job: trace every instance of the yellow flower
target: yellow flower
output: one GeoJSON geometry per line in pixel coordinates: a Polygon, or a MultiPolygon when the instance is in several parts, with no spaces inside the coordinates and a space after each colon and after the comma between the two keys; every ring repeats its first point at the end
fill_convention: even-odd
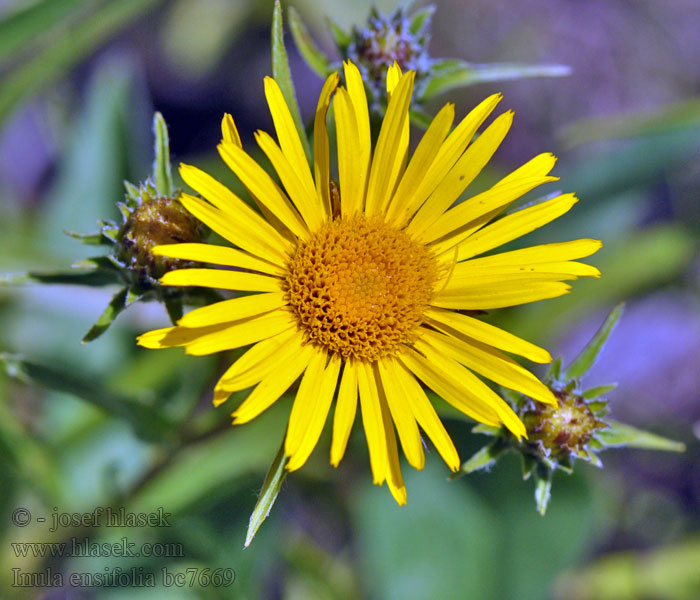
{"type": "Polygon", "coordinates": [[[238,248],[193,243],[158,246],[155,254],[235,268],[196,268],[171,271],[162,278],[163,285],[210,287],[252,293],[190,311],[174,326],[142,334],[138,344],[150,348],[182,347],[196,356],[252,345],[222,376],[214,389],[214,405],[221,405],[233,392],[254,388],[232,415],[234,424],[245,423],[263,413],[300,377],[284,443],[290,471],[301,467],[315,448],[335,397],[330,463],[336,466],[342,460],[359,403],[375,485],[385,481],[398,504],[405,503],[406,493],[400,469],[395,430],[409,464],[421,470],[425,460],[419,425],[453,472],[461,465],[458,454],[419,381],[474,420],[493,426],[503,424],[519,438],[526,430],[509,405],[475,374],[546,403],[557,404],[553,395],[538,379],[501,350],[541,363],[552,361],[548,352],[503,330],[460,312],[512,306],[563,295],[571,289],[564,281],[600,274],[595,268],[572,260],[593,254],[602,244],[589,238],[478,257],[561,216],[578,200],[568,193],[488,223],[527,191],[557,178],[548,175],[556,160],[552,154],[539,154],[486,191],[452,206],[490,159],[511,126],[512,112],[501,114],[470,144],[477,130],[500,101],[500,94],[485,99],[453,129],[454,107],[447,103],[434,119],[408,162],[410,103],[415,73],[392,68],[388,74],[389,105],[372,153],[367,100],[358,68],[348,61],[345,65],[346,88],[338,86],[338,73],[327,77],[315,115],[313,174],[279,85],[266,77],[265,91],[278,140],[259,130],[255,139],[273,166],[284,189],[244,150],[231,115],[224,116],[219,154],[247,188],[264,217],[215,179],[193,166],[181,165],[182,179],[206,199],[184,194],[181,202],[194,215],[238,248]],[[339,188],[330,180],[330,153],[326,117],[332,96],[336,126],[339,188]]]}

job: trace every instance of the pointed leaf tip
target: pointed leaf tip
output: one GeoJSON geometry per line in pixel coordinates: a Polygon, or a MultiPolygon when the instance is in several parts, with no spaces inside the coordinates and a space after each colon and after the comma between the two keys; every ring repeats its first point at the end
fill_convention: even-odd
{"type": "Polygon", "coordinates": [[[153,119],[154,149],[153,178],[158,194],[170,197],[174,191],[174,186],[171,169],[169,143],[169,136],[167,126],[161,112],[155,112],[153,119]]]}
{"type": "Polygon", "coordinates": [[[269,469],[260,492],[257,502],[250,518],[244,548],[248,548],[260,527],[268,516],[286,478],[287,474],[286,466],[288,461],[284,448],[284,439],[269,469]]]}
{"type": "Polygon", "coordinates": [[[309,67],[321,77],[327,77],[332,70],[330,59],[322,52],[314,42],[300,16],[293,6],[288,9],[289,26],[298,50],[309,67]]]}
{"type": "Polygon", "coordinates": [[[604,322],[593,337],[580,353],[565,370],[564,375],[566,379],[582,378],[596,362],[600,355],[609,337],[616,326],[624,310],[624,303],[620,303],[613,308],[606,318],[604,322]]]}

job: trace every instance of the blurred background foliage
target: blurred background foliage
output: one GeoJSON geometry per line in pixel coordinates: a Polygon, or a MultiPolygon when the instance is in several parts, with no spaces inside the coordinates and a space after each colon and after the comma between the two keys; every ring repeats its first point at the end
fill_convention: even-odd
{"type": "MultiPolygon", "coordinates": [[[[530,485],[521,481],[516,457],[505,458],[492,470],[447,483],[445,467],[432,455],[423,473],[406,470],[409,504],[399,510],[385,489],[372,486],[363,436],[357,426],[346,458],[338,471],[329,467],[327,438],[304,469],[288,479],[272,513],[250,548],[242,550],[247,522],[263,478],[282,437],[290,403],[284,400],[255,422],[236,429],[229,426],[229,407],[211,408],[212,379],[232,357],[185,358],[179,351],[153,352],[135,347],[136,334],[169,322],[164,308],[156,303],[133,305],[99,341],[82,347],[79,340],[110,300],[114,289],[36,285],[0,287],[0,561],[2,598],[266,598],[295,599],[410,598],[685,600],[700,598],[700,401],[700,62],[700,8],[696,2],[525,0],[437,0],[430,55],[479,62],[557,62],[573,67],[569,78],[485,83],[433,100],[426,110],[433,113],[449,98],[461,116],[489,93],[504,92],[504,106],[517,111],[513,130],[476,186],[485,186],[541,151],[559,155],[557,190],[575,191],[582,201],[567,216],[525,238],[527,244],[594,236],[606,245],[592,260],[604,274],[601,280],[576,282],[572,295],[491,315],[486,318],[571,360],[617,301],[628,300],[627,312],[586,384],[620,383],[610,401],[614,418],[686,442],[685,455],[624,450],[605,453],[603,471],[583,465],[570,477],[558,476],[547,517],[535,513],[530,485]],[[236,582],[229,588],[12,589],[11,568],[27,571],[97,572],[118,567],[181,571],[188,567],[236,569],[236,582]],[[14,556],[10,542],[63,541],[86,534],[93,539],[183,543],[185,558],[57,560],[14,556]],[[52,512],[90,512],[97,506],[123,506],[132,511],[164,510],[173,514],[171,528],[48,531],[47,524],[11,525],[10,514],[19,505],[48,518],[52,512]]],[[[0,272],[65,269],[89,251],[62,232],[94,230],[97,219],[118,217],[115,203],[123,198],[123,180],[140,181],[151,171],[151,113],[161,110],[170,129],[172,158],[194,163],[236,186],[214,153],[222,112],[233,112],[246,144],[256,128],[272,129],[263,94],[262,77],[270,72],[270,3],[239,0],[0,0],[0,272]]],[[[293,3],[320,46],[333,53],[324,14],[346,27],[364,22],[370,3],[299,0],[293,3]]],[[[302,112],[308,120],[322,83],[287,43],[302,112]]],[[[484,441],[470,434],[471,424],[451,420],[446,424],[465,459],[484,441]]],[[[377,7],[390,12],[394,2],[382,0],[377,7]]]]}

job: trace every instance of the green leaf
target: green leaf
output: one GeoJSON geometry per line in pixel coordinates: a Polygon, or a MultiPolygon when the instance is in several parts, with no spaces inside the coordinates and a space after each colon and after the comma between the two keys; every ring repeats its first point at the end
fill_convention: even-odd
{"type": "Polygon", "coordinates": [[[583,398],[587,400],[591,400],[597,398],[606,394],[616,389],[617,385],[616,383],[593,387],[585,391],[581,394],[583,398]]]}
{"type": "Polygon", "coordinates": [[[53,390],[71,394],[110,413],[128,422],[141,439],[152,441],[163,441],[172,436],[174,429],[172,424],[151,407],[133,398],[116,393],[104,387],[95,378],[84,378],[70,373],[65,369],[46,366],[26,360],[18,356],[0,352],[0,366],[9,376],[29,384],[38,385],[53,390]]]}
{"type": "Polygon", "coordinates": [[[596,434],[599,440],[608,447],[628,447],[653,450],[657,450],[677,452],[685,452],[685,444],[671,440],[655,434],[641,430],[626,424],[611,420],[606,420],[610,427],[600,431],[596,434]]]}
{"type": "Polygon", "coordinates": [[[46,284],[57,284],[78,285],[94,287],[100,287],[117,283],[121,280],[115,272],[111,272],[100,269],[75,269],[71,271],[63,271],[40,273],[42,272],[31,272],[20,274],[0,274],[0,285],[15,285],[30,282],[36,282],[46,284]]]}
{"type": "Polygon", "coordinates": [[[23,102],[51,85],[123,27],[133,20],[163,1],[161,0],[133,0],[129,2],[109,2],[88,17],[72,24],[57,38],[47,43],[29,59],[5,76],[0,93],[0,125],[23,102]]]}
{"type": "Polygon", "coordinates": [[[562,358],[558,356],[550,365],[546,374],[545,379],[550,380],[558,380],[561,378],[562,358]]]}
{"type": "Polygon", "coordinates": [[[155,112],[153,119],[154,149],[153,177],[157,191],[162,196],[172,196],[175,189],[171,169],[168,129],[161,112],[155,112]]]}
{"type": "Polygon", "coordinates": [[[268,516],[286,478],[287,474],[285,467],[287,463],[287,459],[284,448],[285,444],[284,439],[268,471],[256,504],[250,519],[244,547],[247,548],[252,541],[261,525],[268,516]]]}
{"type": "Polygon", "coordinates": [[[433,75],[427,83],[423,91],[420,101],[425,101],[437,95],[453,89],[485,82],[502,81],[535,77],[559,77],[568,75],[572,72],[568,66],[557,64],[536,64],[532,65],[513,63],[476,64],[456,59],[445,59],[433,65],[433,75]]]}
{"type": "Polygon", "coordinates": [[[100,336],[106,331],[113,321],[127,306],[128,288],[124,288],[115,295],[97,321],[85,335],[82,340],[82,343],[87,343],[94,340],[100,336]]]}
{"type": "Polygon", "coordinates": [[[565,370],[563,376],[566,379],[580,379],[586,374],[595,363],[599,357],[609,337],[616,326],[624,310],[624,303],[620,303],[613,308],[606,318],[604,322],[590,341],[579,354],[565,370]]]}
{"type": "Polygon", "coordinates": [[[329,32],[330,32],[337,47],[343,56],[345,53],[352,40],[351,35],[344,30],[339,24],[329,17],[326,17],[329,32]]]}
{"type": "Polygon", "coordinates": [[[411,34],[418,35],[424,33],[424,29],[428,27],[430,23],[430,20],[436,9],[435,5],[428,5],[412,15],[409,29],[411,34]]]}
{"type": "Polygon", "coordinates": [[[536,507],[540,515],[544,516],[551,498],[552,476],[553,472],[545,467],[542,467],[535,470],[535,491],[534,495],[535,499],[536,507]]]}
{"type": "Polygon", "coordinates": [[[174,326],[182,318],[183,314],[183,306],[182,299],[178,297],[167,296],[164,300],[164,303],[170,319],[174,326]]]}
{"type": "Polygon", "coordinates": [[[37,36],[43,34],[59,22],[76,14],[80,9],[95,3],[95,0],[45,0],[33,3],[29,6],[12,12],[0,22],[0,61],[4,61],[23,51],[36,40],[37,36]]]}
{"type": "Polygon", "coordinates": [[[292,116],[308,160],[311,162],[311,152],[299,109],[284,42],[284,35],[282,11],[280,0],[275,0],[272,25],[272,75],[279,86],[292,116]]]}
{"type": "Polygon", "coordinates": [[[508,446],[502,442],[501,438],[498,438],[478,451],[462,465],[460,471],[451,475],[448,479],[453,480],[478,470],[487,469],[494,465],[499,457],[502,455],[508,446]]]}
{"type": "Polygon", "coordinates": [[[311,38],[307,29],[300,16],[293,6],[288,9],[289,25],[293,38],[300,53],[309,67],[321,77],[325,77],[333,70],[330,59],[321,51],[311,38]]]}

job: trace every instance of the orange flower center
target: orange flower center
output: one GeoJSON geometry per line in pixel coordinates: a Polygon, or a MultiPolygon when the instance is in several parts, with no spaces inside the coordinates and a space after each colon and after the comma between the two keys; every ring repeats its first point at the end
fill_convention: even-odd
{"type": "Polygon", "coordinates": [[[289,301],[309,339],[347,358],[353,357],[373,361],[394,352],[400,344],[410,343],[414,338],[425,308],[430,300],[436,278],[436,263],[425,246],[415,241],[405,232],[374,218],[355,216],[335,220],[326,224],[305,243],[300,244],[289,265],[286,279],[289,301]]]}

